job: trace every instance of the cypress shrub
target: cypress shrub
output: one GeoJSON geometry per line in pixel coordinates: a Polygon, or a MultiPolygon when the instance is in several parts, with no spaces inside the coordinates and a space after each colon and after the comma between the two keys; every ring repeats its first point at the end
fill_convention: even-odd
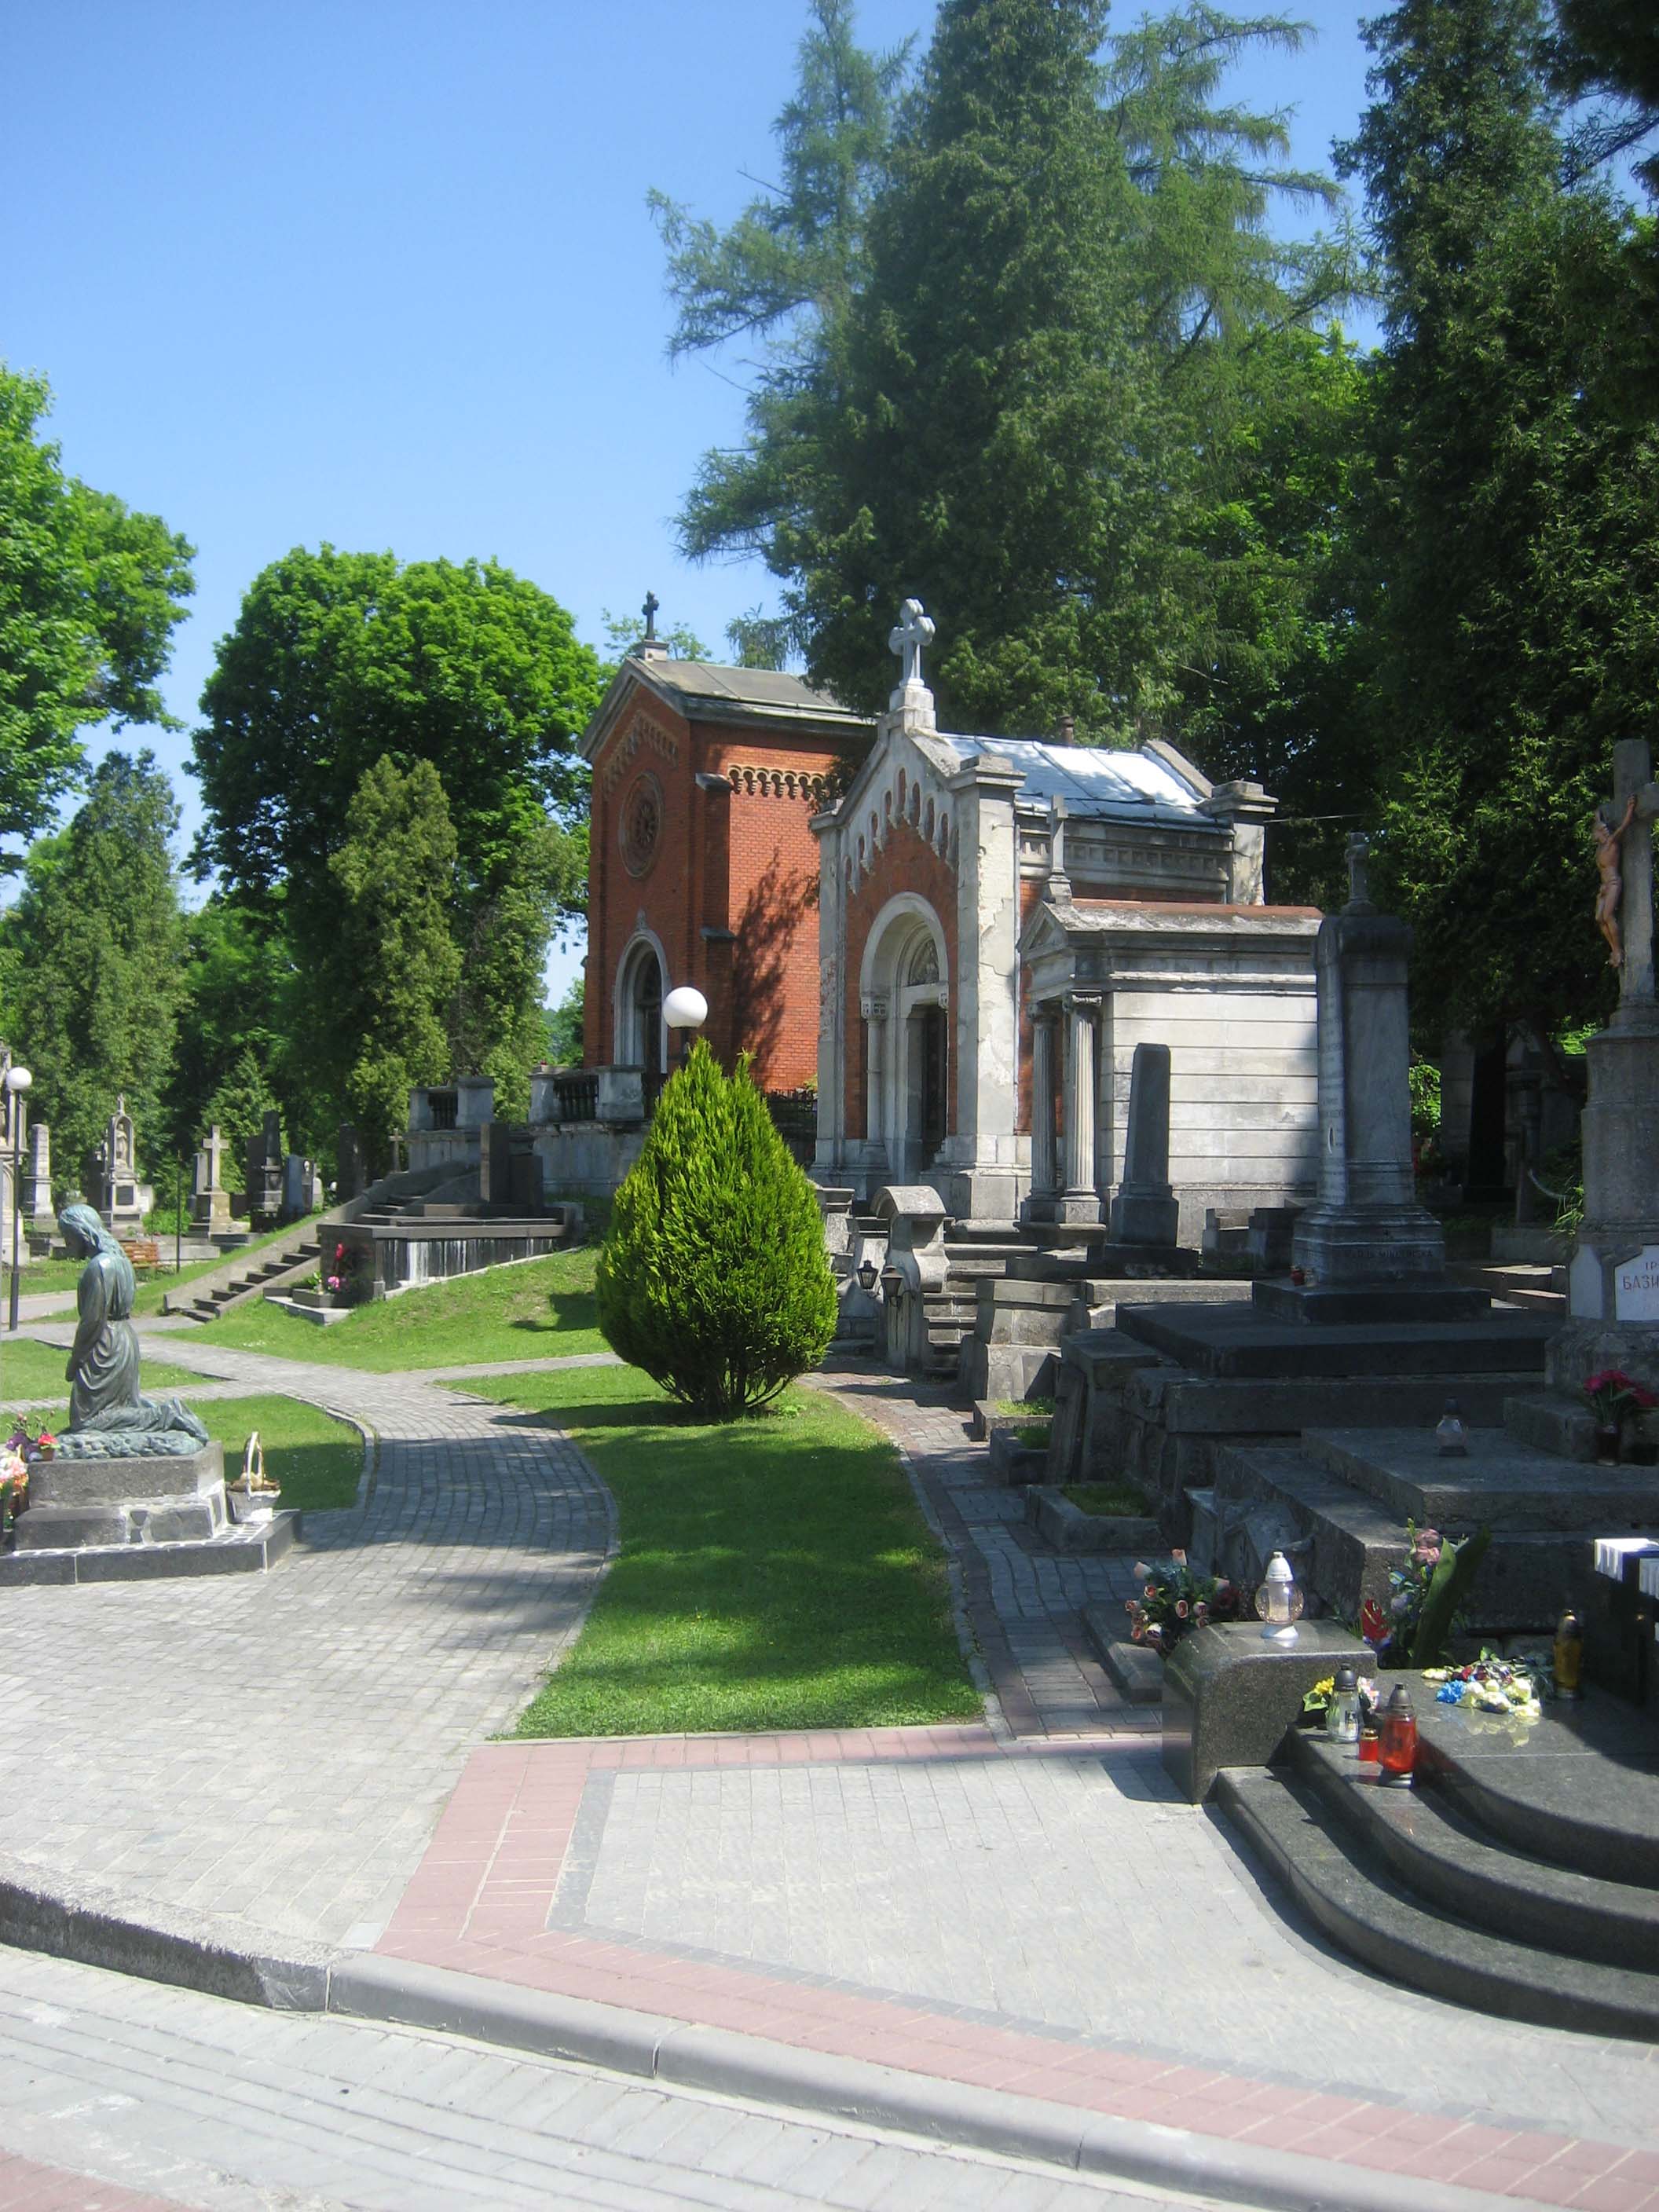
{"type": "Polygon", "coordinates": [[[837,1302],[813,1188],[783,1144],[744,1060],[728,1078],[700,1039],[688,1063],[664,1085],[640,1158],[619,1188],[596,1274],[599,1324],[611,1349],[689,1406],[714,1419],[726,1420],[769,1402],[795,1376],[819,1363],[834,1332],[837,1302]]]}

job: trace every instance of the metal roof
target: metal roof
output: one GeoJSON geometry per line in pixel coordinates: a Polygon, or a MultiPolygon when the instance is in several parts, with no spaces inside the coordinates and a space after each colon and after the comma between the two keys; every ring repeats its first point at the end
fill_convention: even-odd
{"type": "Polygon", "coordinates": [[[650,684],[679,693],[686,700],[731,703],[750,708],[841,720],[868,726],[870,718],[855,715],[829,694],[809,686],[800,677],[784,672],[733,667],[696,661],[651,658],[629,663],[650,684]]]}
{"type": "Polygon", "coordinates": [[[1200,812],[1201,796],[1164,762],[1146,752],[1010,738],[964,737],[939,733],[938,740],[966,761],[990,754],[1024,771],[1023,799],[1045,803],[1061,798],[1073,817],[1109,817],[1200,827],[1212,819],[1200,812]]]}

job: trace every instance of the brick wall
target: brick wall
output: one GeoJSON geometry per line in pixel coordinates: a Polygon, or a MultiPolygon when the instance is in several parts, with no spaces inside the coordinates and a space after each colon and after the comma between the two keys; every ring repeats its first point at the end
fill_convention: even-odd
{"type": "Polygon", "coordinates": [[[808,827],[836,756],[834,743],[823,738],[684,720],[656,693],[637,685],[594,764],[588,954],[585,1007],[586,1061],[602,1065],[617,1058],[614,998],[617,964],[641,919],[660,940],[668,963],[667,988],[690,982],[709,1000],[708,1042],[727,1065],[741,1049],[752,1053],[756,1079],[767,1090],[791,1090],[816,1077],[818,1000],[817,850],[808,827]],[[653,777],[662,794],[661,822],[649,865],[635,875],[625,858],[621,827],[643,777],[653,777]],[[731,787],[708,787],[698,777],[727,777],[731,787]]]}

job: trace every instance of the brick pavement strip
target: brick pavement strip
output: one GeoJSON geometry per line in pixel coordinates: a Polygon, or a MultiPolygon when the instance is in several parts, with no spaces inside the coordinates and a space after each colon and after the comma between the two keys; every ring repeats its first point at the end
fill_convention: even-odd
{"type": "MultiPolygon", "coordinates": [[[[1659,2208],[1652,2121],[1659,2051],[1498,2021],[1379,1983],[1285,1925],[1218,1825],[1174,1796],[1152,1745],[1115,1736],[1009,1742],[962,1726],[785,1735],[502,1745],[477,1751],[381,1944],[384,2002],[410,2002],[398,1960],[523,1991],[527,2026],[515,2031],[510,1995],[489,2032],[541,2036],[535,1993],[576,2001],[557,2032],[580,2037],[629,2008],[639,2067],[663,2066],[676,2021],[734,2030],[747,2051],[793,2052],[729,2076],[758,2095],[767,2067],[800,2066],[802,2097],[835,2095],[830,2061],[870,2062],[932,2079],[945,2132],[974,2124],[952,2087],[1045,2111],[1066,2106],[1121,2130],[1102,2158],[1182,2157],[1187,2187],[1215,2186],[1228,2161],[1264,2156],[1276,2181],[1262,2202],[1385,2204],[1404,2183],[1422,2207],[1446,2184],[1460,2201],[1659,2208]],[[1350,2178],[1334,2200],[1323,2178],[1334,2165],[1350,2178]]],[[[421,2008],[387,2016],[454,2021],[446,1983],[421,2008]]]]}

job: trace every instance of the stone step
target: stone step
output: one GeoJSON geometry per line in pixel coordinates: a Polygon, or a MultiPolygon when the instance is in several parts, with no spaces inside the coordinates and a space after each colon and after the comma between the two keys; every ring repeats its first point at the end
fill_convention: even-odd
{"type": "Polygon", "coordinates": [[[1551,1316],[1516,1312],[1483,1320],[1450,1323],[1395,1322],[1320,1325],[1263,1321],[1254,1305],[1136,1304],[1126,1297],[1119,1303],[1115,1327],[1194,1371],[1206,1376],[1275,1378],[1433,1376],[1453,1373],[1540,1376],[1553,1323],[1551,1316]]]}
{"type": "Polygon", "coordinates": [[[1218,1806],[1327,1937],[1382,1974],[1439,1997],[1510,2018],[1584,2032],[1650,2039],[1659,2038],[1659,1975],[1572,1957],[1510,1940],[1427,1906],[1325,1814],[1320,1799],[1306,1782],[1283,1770],[1222,1769],[1214,1784],[1218,1806]]]}
{"type": "Polygon", "coordinates": [[[1158,1705],[1162,1698],[1164,1662],[1155,1651],[1130,1641],[1121,1633],[1126,1617],[1122,1610],[1101,1603],[1084,1607],[1081,1615],[1085,1636],[1115,1686],[1130,1705],[1158,1705]]]}
{"type": "Polygon", "coordinates": [[[1297,1729],[1286,1738],[1286,1767],[1310,1788],[1328,1814],[1425,1905],[1510,1940],[1573,1957],[1659,1974],[1659,1892],[1632,1881],[1611,1881],[1544,1859],[1488,1835],[1457,1812],[1455,1798],[1444,1787],[1414,1787],[1411,1791],[1376,1787],[1374,1768],[1359,1765],[1352,1747],[1335,1744],[1321,1734],[1297,1729]]]}

